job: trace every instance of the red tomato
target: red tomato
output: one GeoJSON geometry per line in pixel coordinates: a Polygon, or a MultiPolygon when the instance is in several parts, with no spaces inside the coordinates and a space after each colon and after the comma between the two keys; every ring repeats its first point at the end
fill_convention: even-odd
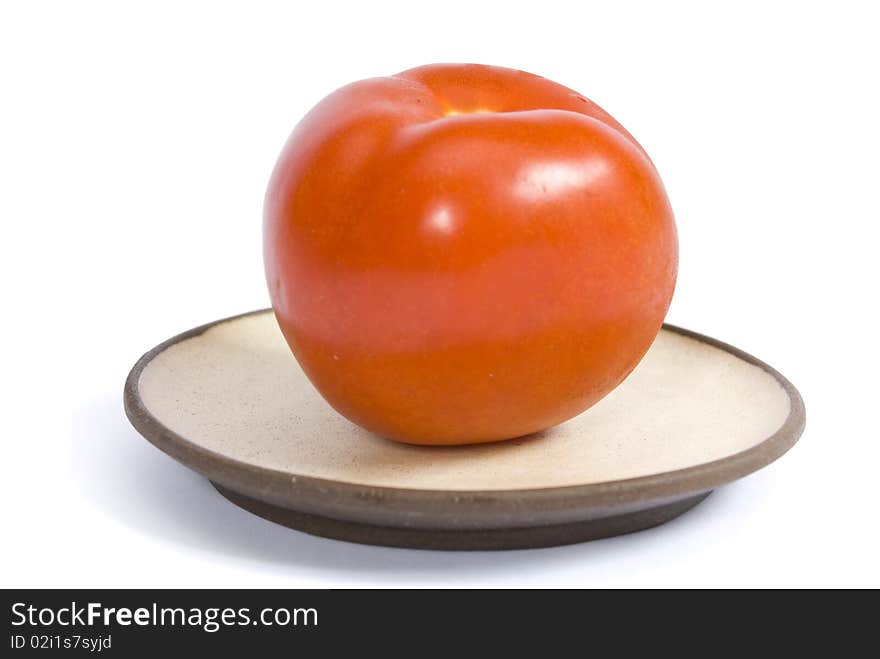
{"type": "Polygon", "coordinates": [[[677,270],[677,240],[673,214],[658,173],[640,145],[600,107],[566,87],[525,72],[481,65],[432,65],[345,86],[317,104],[296,127],[279,160],[267,191],[264,222],[265,264],[272,303],[283,334],[309,379],[337,411],[366,429],[395,440],[421,444],[460,444],[501,440],[540,431],[578,415],[608,393],[630,373],[655,339],[671,299],[677,270]]]}

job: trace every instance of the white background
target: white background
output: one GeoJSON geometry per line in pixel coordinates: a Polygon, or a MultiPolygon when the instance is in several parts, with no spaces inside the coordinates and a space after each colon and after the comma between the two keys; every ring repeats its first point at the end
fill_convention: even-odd
{"type": "Polygon", "coordinates": [[[880,586],[878,530],[878,245],[880,149],[876,22],[868,13],[872,3],[734,3],[725,11],[710,3],[382,2],[185,3],[4,2],[0,11],[0,205],[3,300],[2,586],[237,586],[276,587],[417,586],[880,586]],[[128,370],[142,352],[173,334],[206,321],[267,305],[261,259],[261,204],[269,172],[290,129],[315,102],[343,83],[437,61],[474,61],[530,70],[575,88],[607,109],[641,141],[661,171],[677,215],[681,244],[680,278],[669,321],[727,340],[776,366],[799,387],[807,404],[808,428],[797,446],[779,462],[716,493],[691,513],[665,526],[634,535],[563,548],[499,553],[444,553],[374,548],[315,538],[269,524],[228,504],[203,480],[154,449],[129,426],[122,411],[121,388],[128,370]]]}

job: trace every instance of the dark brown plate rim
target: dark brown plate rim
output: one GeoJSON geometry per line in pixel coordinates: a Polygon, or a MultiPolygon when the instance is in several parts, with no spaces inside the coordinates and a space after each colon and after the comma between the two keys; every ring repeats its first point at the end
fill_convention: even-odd
{"type": "Polygon", "coordinates": [[[124,407],[129,420],[138,432],[165,453],[224,487],[271,504],[317,514],[372,523],[392,521],[405,526],[430,526],[453,515],[455,525],[475,526],[490,520],[493,524],[528,523],[555,523],[582,519],[587,511],[606,511],[640,507],[649,502],[660,503],[707,491],[747,475],[771,463],[791,448],[802,434],[806,419],[804,402],[796,388],[775,369],[744,351],[716,339],[666,323],[665,329],[720,349],[770,374],[782,387],[790,400],[789,415],[777,431],[755,446],[721,459],[676,470],[632,478],[595,483],[544,488],[493,490],[429,490],[367,485],[300,475],[246,463],[202,447],[171,430],[151,413],[140,396],[139,382],[142,372],[155,357],[173,345],[198,336],[217,325],[260,314],[271,313],[272,309],[259,309],[208,323],[174,336],[145,353],[131,369],[124,386],[124,407]]]}

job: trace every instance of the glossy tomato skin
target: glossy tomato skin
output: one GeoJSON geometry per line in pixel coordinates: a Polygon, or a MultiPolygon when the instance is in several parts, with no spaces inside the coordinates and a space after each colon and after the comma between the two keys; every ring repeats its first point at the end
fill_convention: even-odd
{"type": "Polygon", "coordinates": [[[618,385],[640,361],[658,332],[673,294],[678,258],[674,218],[658,173],[640,145],[604,111],[569,89],[525,72],[478,65],[434,65],[346,86],[324,99],[297,126],[279,160],[267,192],[264,223],[265,265],[272,303],[282,332],[306,374],[329,403],[350,420],[384,437],[417,444],[458,444],[502,440],[543,430],[581,413],[618,385]]]}

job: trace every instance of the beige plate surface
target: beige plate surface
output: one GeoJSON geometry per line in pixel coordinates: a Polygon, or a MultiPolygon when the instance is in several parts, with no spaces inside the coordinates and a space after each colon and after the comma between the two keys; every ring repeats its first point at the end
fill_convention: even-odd
{"type": "Polygon", "coordinates": [[[260,311],[211,324],[180,335],[147,353],[133,369],[126,386],[126,409],[134,425],[155,445],[213,480],[228,497],[258,514],[317,533],[382,544],[468,548],[557,544],[651,526],[665,519],[629,528],[552,535],[542,541],[540,529],[529,536],[526,530],[541,527],[545,531],[687,502],[694,506],[710,489],[760,468],[783,453],[798,439],[804,424],[803,402],[794,387],[770,367],[728,345],[677,328],[665,327],[640,365],[622,385],[589,411],[553,429],[517,440],[466,447],[417,447],[391,442],[366,432],[335,413],[314,390],[288,350],[270,311],[260,311]],[[477,532],[513,530],[523,537],[518,541],[452,541],[455,531],[477,532]],[[411,540],[377,537],[377,527],[391,533],[420,530],[411,540]],[[362,533],[314,527],[353,523],[362,533]]]}

